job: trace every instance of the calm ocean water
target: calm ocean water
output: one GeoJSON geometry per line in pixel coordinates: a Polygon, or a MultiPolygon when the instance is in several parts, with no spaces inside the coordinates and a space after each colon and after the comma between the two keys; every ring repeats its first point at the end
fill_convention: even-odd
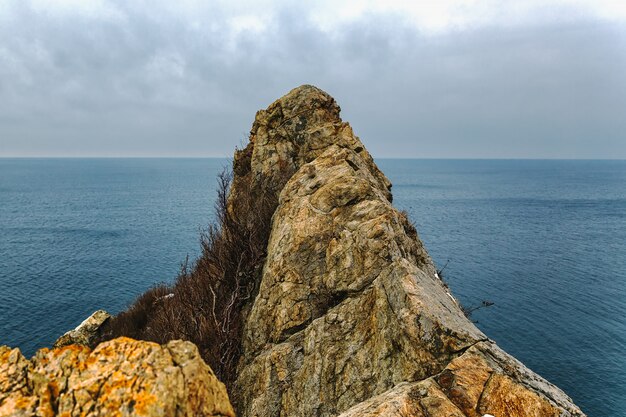
{"type": "MultiPolygon", "coordinates": [[[[625,417],[626,409],[626,161],[480,160],[379,160],[379,166],[393,182],[394,205],[408,211],[433,259],[441,267],[449,260],[444,274],[454,293],[467,306],[490,300],[496,305],[473,314],[480,328],[509,352],[568,393],[590,417],[625,417]]],[[[217,174],[229,161],[219,159],[0,159],[0,343],[19,347],[28,355],[47,345],[99,307],[117,313],[150,285],[173,279],[187,254],[192,259],[199,253],[198,232],[211,221],[217,174]]]]}

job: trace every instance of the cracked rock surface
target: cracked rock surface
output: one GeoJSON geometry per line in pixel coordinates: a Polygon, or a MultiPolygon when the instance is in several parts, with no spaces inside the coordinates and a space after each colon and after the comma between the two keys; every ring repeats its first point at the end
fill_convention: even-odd
{"type": "Polygon", "coordinates": [[[197,348],[191,342],[173,341],[165,345],[120,338],[100,344],[93,352],[87,346],[71,345],[50,350],[42,348],[30,361],[24,358],[18,349],[11,349],[5,346],[0,347],[0,416],[68,416],[234,416],[224,385],[218,381],[211,370],[200,357],[197,348]]]}
{"type": "Polygon", "coordinates": [[[249,310],[244,330],[243,351],[232,396],[241,416],[426,416],[433,417],[456,416],[476,417],[487,413],[499,417],[538,416],[584,416],[565,394],[502,351],[465,317],[459,305],[436,273],[436,269],[407,217],[392,206],[391,185],[350,127],[339,116],[339,107],[331,96],[312,86],[301,86],[257,113],[248,146],[235,154],[233,194],[263,189],[274,192],[279,196],[258,293],[249,310]]]}

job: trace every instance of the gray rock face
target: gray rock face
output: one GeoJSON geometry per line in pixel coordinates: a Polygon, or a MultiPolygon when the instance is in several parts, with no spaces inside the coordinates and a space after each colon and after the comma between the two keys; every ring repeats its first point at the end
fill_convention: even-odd
{"type": "Polygon", "coordinates": [[[248,147],[235,155],[233,195],[247,191],[270,190],[279,194],[260,287],[245,324],[243,348],[234,395],[240,416],[333,416],[345,412],[347,416],[360,415],[473,416],[480,412],[501,416],[560,415],[583,415],[567,396],[497,348],[463,314],[456,300],[437,276],[435,267],[406,216],[391,205],[390,185],[349,125],[339,118],[339,108],[331,97],[315,87],[302,85],[271,105],[268,109],[257,113],[248,147]],[[402,411],[392,414],[393,406],[402,411]]]}
{"type": "Polygon", "coordinates": [[[61,347],[73,344],[85,345],[86,346],[91,346],[97,334],[98,329],[111,317],[110,314],[103,310],[97,310],[74,329],[67,332],[54,342],[53,348],[61,347]]]}

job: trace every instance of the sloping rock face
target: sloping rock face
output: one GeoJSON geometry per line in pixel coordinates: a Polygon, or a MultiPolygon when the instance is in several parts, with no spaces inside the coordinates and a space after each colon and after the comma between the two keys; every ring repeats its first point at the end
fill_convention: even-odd
{"type": "Polygon", "coordinates": [[[235,154],[235,175],[231,196],[233,211],[240,193],[272,192],[278,194],[278,206],[274,214],[266,259],[258,292],[247,314],[238,377],[232,394],[240,416],[377,416],[481,416],[487,412],[497,417],[536,416],[583,416],[582,412],[558,389],[530,371],[491,342],[464,316],[457,302],[440,279],[411,222],[391,205],[390,185],[349,125],[339,118],[339,107],[331,97],[313,86],[301,86],[257,114],[248,146],[235,154]]]}
{"type": "Polygon", "coordinates": [[[122,338],[100,344],[94,351],[83,345],[70,345],[50,350],[42,348],[30,361],[24,358],[18,349],[11,349],[5,346],[0,347],[0,416],[168,416],[234,416],[224,385],[218,381],[211,370],[199,356],[197,348],[190,342],[173,341],[165,345],[122,338]]]}
{"type": "Polygon", "coordinates": [[[442,372],[432,377],[416,382],[404,382],[384,393],[362,402],[342,413],[340,417],[426,417],[437,416],[480,417],[485,415],[506,416],[556,417],[582,414],[559,389],[551,385],[489,342],[479,342],[464,353],[451,361],[442,372]]]}

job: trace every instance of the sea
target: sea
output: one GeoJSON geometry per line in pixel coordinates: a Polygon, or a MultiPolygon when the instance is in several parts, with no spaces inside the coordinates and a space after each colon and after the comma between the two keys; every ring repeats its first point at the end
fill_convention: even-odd
{"type": "MultiPolygon", "coordinates": [[[[469,309],[487,300],[494,305],[476,310],[471,317],[488,336],[535,371],[564,390],[591,417],[626,417],[626,160],[484,160],[382,159],[375,161],[393,183],[394,205],[408,212],[430,254],[457,298],[469,309]]],[[[27,357],[43,346],[50,346],[59,335],[74,327],[97,308],[116,313],[128,306],[141,292],[158,283],[172,281],[187,258],[192,262],[200,253],[199,234],[212,220],[218,173],[230,166],[227,159],[8,159],[0,159],[0,343],[20,348],[27,357]]]]}

